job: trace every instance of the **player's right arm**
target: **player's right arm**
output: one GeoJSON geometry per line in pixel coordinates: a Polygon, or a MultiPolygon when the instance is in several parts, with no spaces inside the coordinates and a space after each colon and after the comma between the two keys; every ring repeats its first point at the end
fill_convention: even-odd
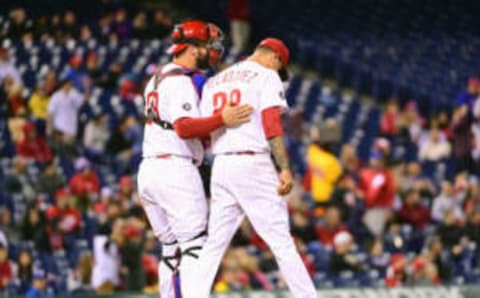
{"type": "Polygon", "coordinates": [[[189,78],[178,78],[178,80],[186,80],[181,84],[182,88],[178,86],[170,91],[177,97],[170,105],[170,113],[175,131],[179,137],[183,139],[202,138],[209,136],[211,132],[224,126],[231,127],[250,121],[250,116],[253,111],[252,107],[248,105],[244,105],[236,107],[230,106],[220,113],[205,117],[201,117],[198,105],[198,94],[191,83],[189,78]],[[191,86],[190,88],[185,86],[191,86]]]}
{"type": "Polygon", "coordinates": [[[231,127],[250,121],[250,116],[253,111],[252,107],[249,105],[243,105],[236,107],[228,105],[221,111],[223,112],[207,117],[199,117],[195,118],[185,117],[175,121],[174,126],[176,132],[178,136],[184,139],[195,138],[202,138],[207,137],[215,130],[224,126],[231,127]]]}

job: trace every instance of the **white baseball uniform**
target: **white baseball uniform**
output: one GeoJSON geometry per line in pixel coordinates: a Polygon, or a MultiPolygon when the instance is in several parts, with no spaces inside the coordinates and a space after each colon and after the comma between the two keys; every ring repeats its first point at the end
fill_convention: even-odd
{"type": "MultiPolygon", "coordinates": [[[[201,142],[196,139],[185,140],[180,138],[173,129],[166,129],[153,121],[148,121],[145,127],[143,146],[143,160],[138,171],[138,188],[146,214],[155,234],[163,245],[162,250],[163,258],[174,259],[178,249],[183,252],[192,247],[197,247],[202,245],[205,239],[201,234],[206,231],[207,219],[207,206],[203,186],[197,165],[203,158],[204,151],[201,142]]],[[[195,118],[200,116],[199,109],[199,96],[190,77],[186,75],[167,76],[155,87],[155,80],[152,76],[146,87],[144,95],[146,111],[150,110],[158,119],[173,124],[178,119],[186,117],[195,118]]],[[[165,262],[160,262],[159,268],[161,297],[167,298],[180,297],[175,295],[172,270],[165,262]]],[[[197,260],[191,257],[183,257],[179,267],[182,292],[186,293],[192,282],[191,271],[197,260]]],[[[162,74],[181,67],[173,63],[168,63],[161,70],[162,74]]],[[[173,267],[178,266],[178,261],[169,261],[173,267]]],[[[188,297],[185,293],[184,298],[188,297]]]]}
{"type": "Polygon", "coordinates": [[[212,199],[208,227],[209,235],[200,256],[200,262],[198,269],[199,282],[196,288],[196,298],[208,298],[221,259],[235,232],[246,215],[254,228],[270,247],[290,290],[295,298],[312,298],[317,296],[313,284],[297,251],[289,230],[289,221],[286,201],[277,194],[278,175],[270,156],[270,149],[262,124],[262,110],[273,107],[287,107],[282,84],[277,73],[255,62],[247,60],[236,64],[213,77],[205,84],[201,104],[202,116],[209,116],[224,105],[228,101],[238,104],[250,104],[254,109],[251,121],[235,128],[222,128],[212,132],[212,150],[215,157],[212,173],[211,183],[212,199]]]}

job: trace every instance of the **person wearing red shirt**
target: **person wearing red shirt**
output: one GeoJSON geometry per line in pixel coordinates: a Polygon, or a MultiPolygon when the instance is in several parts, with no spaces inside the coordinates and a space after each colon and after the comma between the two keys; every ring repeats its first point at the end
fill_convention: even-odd
{"type": "Polygon", "coordinates": [[[384,157],[376,151],[371,155],[369,167],[362,169],[360,173],[360,190],[363,195],[366,211],[363,220],[370,232],[377,237],[383,234],[385,223],[392,208],[395,194],[394,189],[394,179],[391,172],[384,164],[384,157]]]}
{"type": "Polygon", "coordinates": [[[336,234],[342,231],[347,231],[347,229],[341,222],[341,215],[340,210],[336,207],[332,206],[327,209],[325,216],[325,221],[316,227],[316,232],[318,237],[320,241],[323,245],[331,247],[333,246],[334,238],[336,234]]]}
{"type": "Polygon", "coordinates": [[[400,221],[405,223],[410,224],[415,228],[422,229],[430,222],[431,216],[429,209],[422,205],[419,192],[416,190],[411,190],[406,193],[405,198],[404,204],[397,214],[400,221]]]}
{"type": "Polygon", "coordinates": [[[52,153],[45,140],[43,137],[37,136],[36,128],[34,124],[30,122],[26,122],[23,127],[24,136],[23,140],[16,144],[16,151],[19,156],[30,159],[33,159],[38,162],[46,162],[52,160],[52,153]]]}
{"type": "Polygon", "coordinates": [[[78,159],[75,163],[75,168],[77,169],[77,173],[72,177],[69,184],[72,195],[83,197],[87,196],[91,194],[95,194],[99,192],[100,184],[98,176],[95,172],[91,170],[89,161],[83,157],[78,159]]]}
{"type": "Polygon", "coordinates": [[[8,252],[6,247],[1,244],[0,245],[0,290],[3,290],[10,282],[13,278],[13,273],[12,266],[9,261],[8,258],[8,252]]]}
{"type": "Polygon", "coordinates": [[[387,268],[387,272],[386,276],[385,281],[386,286],[390,288],[402,286],[406,280],[407,276],[406,275],[406,269],[408,262],[407,258],[402,254],[395,254],[391,256],[390,263],[391,265],[387,268]]]}
{"type": "Polygon", "coordinates": [[[227,4],[227,16],[229,20],[230,24],[230,35],[232,39],[233,46],[232,47],[232,54],[235,55],[241,54],[245,50],[249,40],[250,34],[250,21],[251,15],[250,4],[250,0],[229,0],[227,4]]]}
{"type": "Polygon", "coordinates": [[[66,188],[62,188],[57,191],[55,195],[56,203],[55,205],[51,206],[47,209],[46,216],[49,221],[58,221],[59,230],[64,234],[71,234],[76,232],[81,227],[82,221],[80,212],[75,208],[71,206],[70,201],[70,191],[66,188]]]}
{"type": "Polygon", "coordinates": [[[391,99],[393,100],[390,100],[386,107],[386,109],[383,114],[380,121],[380,129],[382,134],[386,136],[392,136],[396,134],[398,130],[397,128],[398,116],[398,105],[396,101],[397,100],[391,99]]]}

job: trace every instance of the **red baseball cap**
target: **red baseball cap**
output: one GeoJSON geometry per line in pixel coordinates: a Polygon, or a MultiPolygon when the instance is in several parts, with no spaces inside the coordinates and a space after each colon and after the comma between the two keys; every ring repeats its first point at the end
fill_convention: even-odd
{"type": "Polygon", "coordinates": [[[263,40],[258,44],[257,48],[260,47],[267,47],[273,51],[278,55],[283,66],[278,72],[282,80],[283,81],[289,80],[288,79],[288,73],[286,69],[286,65],[288,64],[290,52],[288,48],[284,43],[284,42],[279,39],[271,37],[270,37],[263,40]]]}

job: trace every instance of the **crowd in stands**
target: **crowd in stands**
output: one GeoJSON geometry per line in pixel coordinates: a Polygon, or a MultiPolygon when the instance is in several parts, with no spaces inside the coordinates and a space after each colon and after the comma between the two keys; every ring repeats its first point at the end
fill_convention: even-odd
{"type": "MultiPolygon", "coordinates": [[[[151,15],[141,11],[133,15],[121,7],[106,12],[97,20],[79,24],[74,11],[31,20],[24,9],[13,9],[0,26],[2,39],[12,41],[0,49],[0,119],[2,136],[0,182],[0,292],[27,293],[29,297],[47,297],[57,293],[133,291],[151,293],[158,291],[157,268],[162,250],[149,228],[136,192],[135,173],[141,156],[142,112],[137,102],[142,89],[142,83],[151,71],[147,66],[141,78],[124,71],[122,63],[113,60],[106,68],[100,68],[100,54],[94,51],[69,54],[66,68],[61,71],[46,68],[31,87],[27,85],[16,59],[15,42],[48,44],[52,40],[68,44],[72,39],[87,43],[92,37],[107,42],[120,42],[136,38],[163,38],[169,32],[173,20],[161,9],[151,15]],[[112,113],[91,102],[98,87],[111,93],[112,113]]],[[[286,121],[298,124],[287,128],[289,140],[300,137],[308,144],[303,159],[307,166],[305,173],[298,172],[296,189],[288,196],[292,233],[307,268],[318,287],[432,285],[479,281],[480,227],[480,80],[472,77],[466,91],[457,98],[453,108],[429,117],[421,114],[413,100],[406,103],[393,99],[388,102],[376,126],[380,132],[374,143],[368,160],[361,160],[354,145],[341,142],[342,129],[334,119],[313,123],[306,134],[293,112],[286,115],[286,121]],[[437,175],[443,166],[448,174],[437,175]],[[426,169],[433,166],[434,170],[428,175],[426,169]]],[[[286,288],[272,253],[248,223],[243,222],[223,260],[214,288],[220,293],[240,290],[286,288]]]]}

